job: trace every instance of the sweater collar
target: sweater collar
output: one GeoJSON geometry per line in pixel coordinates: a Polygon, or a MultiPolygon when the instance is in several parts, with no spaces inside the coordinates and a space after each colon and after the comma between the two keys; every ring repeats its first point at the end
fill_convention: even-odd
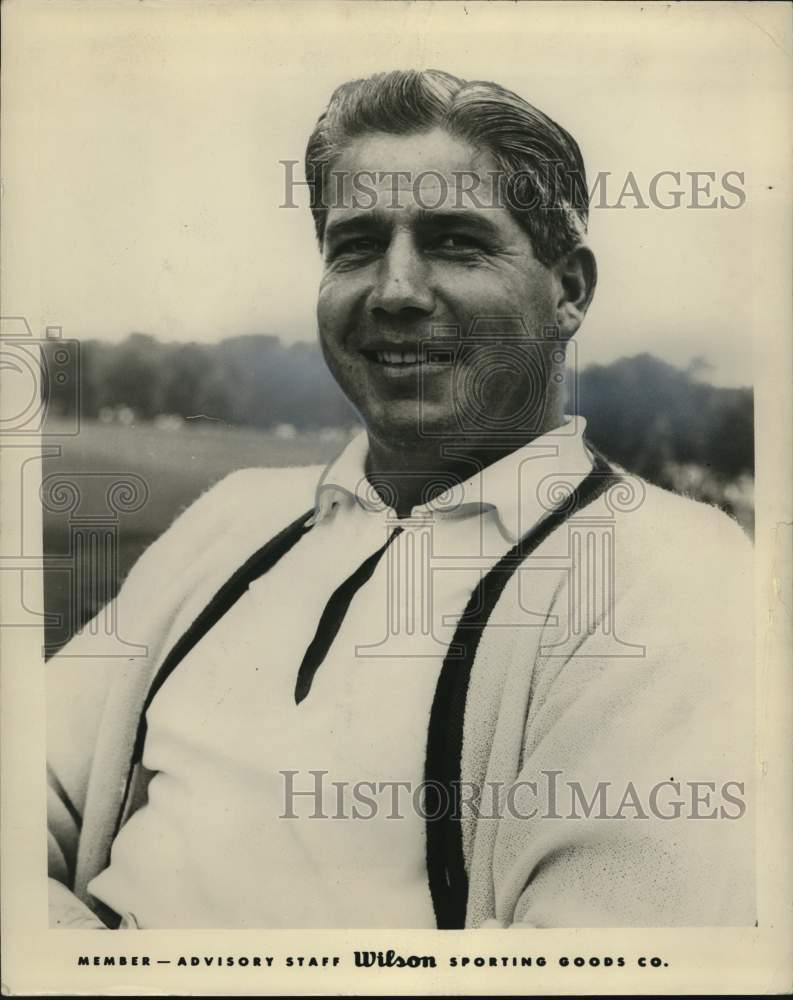
{"type": "MultiPolygon", "coordinates": [[[[584,439],[586,420],[579,416],[567,416],[561,426],[537,438],[458,483],[452,483],[428,503],[413,507],[410,519],[431,517],[458,518],[489,510],[494,512],[499,528],[506,539],[514,543],[547,514],[558,498],[558,488],[569,485],[573,489],[592,469],[592,458],[584,439]]],[[[338,457],[324,471],[317,486],[313,525],[327,519],[339,504],[357,505],[366,511],[382,513],[390,509],[368,480],[365,471],[368,441],[365,431],[355,436],[338,457]]]]}

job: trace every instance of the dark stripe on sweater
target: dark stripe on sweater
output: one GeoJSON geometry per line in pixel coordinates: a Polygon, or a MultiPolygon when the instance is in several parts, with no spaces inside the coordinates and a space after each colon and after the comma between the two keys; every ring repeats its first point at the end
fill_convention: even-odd
{"type": "Polygon", "coordinates": [[[324,661],[338,633],[355,596],[361,588],[372,576],[381,558],[398,535],[404,531],[403,526],[396,526],[384,545],[371,555],[346,579],[338,586],[329,599],[320,619],[314,636],[306,651],[298,671],[294,695],[296,704],[300,704],[309,693],[315,674],[324,661]]]}
{"type": "Polygon", "coordinates": [[[529,555],[574,513],[593,501],[619,478],[601,456],[597,456],[592,470],[567,500],[536,525],[479,581],[460,619],[440,672],[430,716],[425,771],[426,858],[429,883],[438,929],[456,929],[465,927],[468,892],[468,880],[464,859],[461,822],[454,805],[460,789],[464,715],[471,672],[481,638],[490,616],[508,581],[529,555]],[[463,648],[462,657],[451,652],[458,646],[463,648]]]}
{"type": "Polygon", "coordinates": [[[141,760],[147,731],[146,713],[154,698],[165,682],[178,665],[198,643],[231,608],[247,590],[250,584],[270,570],[311,528],[305,523],[315,511],[312,507],[289,525],[252,555],[223,585],[164,659],[149,689],[140,717],[132,756],[115,830],[118,834],[130,794],[133,774],[141,760]]]}

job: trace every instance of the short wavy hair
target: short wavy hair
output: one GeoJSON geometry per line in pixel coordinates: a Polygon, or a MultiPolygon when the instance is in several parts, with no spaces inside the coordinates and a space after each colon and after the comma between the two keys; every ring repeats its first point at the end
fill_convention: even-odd
{"type": "Polygon", "coordinates": [[[352,139],[373,132],[404,135],[439,127],[488,151],[498,166],[498,184],[504,203],[530,237],[535,255],[547,267],[579,245],[587,232],[588,206],[585,166],[578,144],[567,131],[542,112],[509,90],[491,82],[467,81],[438,70],[398,70],[344,83],[334,92],[309,139],[306,151],[306,176],[311,188],[310,203],[318,241],[323,242],[327,210],[325,191],[333,163],[352,139]]]}

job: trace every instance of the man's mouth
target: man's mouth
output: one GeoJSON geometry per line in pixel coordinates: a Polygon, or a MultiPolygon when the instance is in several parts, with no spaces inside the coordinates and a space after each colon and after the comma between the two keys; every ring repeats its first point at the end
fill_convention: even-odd
{"type": "Polygon", "coordinates": [[[416,369],[420,366],[424,368],[448,367],[449,358],[435,357],[432,352],[428,353],[421,347],[391,347],[378,349],[364,349],[361,353],[371,363],[388,370],[398,369],[407,371],[416,369]]]}
{"type": "Polygon", "coordinates": [[[379,364],[396,365],[414,365],[419,363],[419,352],[412,350],[385,350],[381,351],[366,352],[379,364]]]}

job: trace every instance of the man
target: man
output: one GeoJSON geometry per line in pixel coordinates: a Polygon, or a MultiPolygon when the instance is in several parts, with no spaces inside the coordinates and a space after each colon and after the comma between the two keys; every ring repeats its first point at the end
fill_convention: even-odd
{"type": "Polygon", "coordinates": [[[230,476],[198,500],[137,563],[118,598],[118,620],[148,655],[123,662],[96,658],[88,629],[49,665],[50,861],[52,926],[143,927],[506,927],[748,924],[754,922],[749,801],[752,682],[750,545],[729,517],[615,470],[585,443],[583,419],[564,416],[564,352],[590,306],[596,279],[595,259],[586,245],[585,169],[575,140],[540,111],[495,84],[465,82],[444,73],[406,71],[350,83],[337,90],[307,145],[307,174],[324,266],[317,307],[321,346],[330,369],[367,428],[328,469],[248,470],[230,476]]]}

